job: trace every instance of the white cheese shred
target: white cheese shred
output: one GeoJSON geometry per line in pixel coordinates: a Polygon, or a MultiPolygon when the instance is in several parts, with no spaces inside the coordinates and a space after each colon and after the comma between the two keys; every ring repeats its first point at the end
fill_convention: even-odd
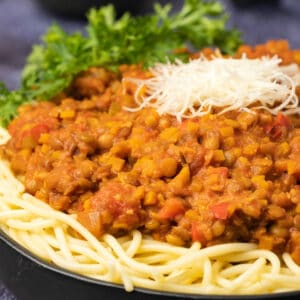
{"type": "Polygon", "coordinates": [[[211,61],[203,57],[184,63],[178,59],[175,63],[157,64],[150,71],[153,76],[147,79],[129,79],[138,85],[134,96],[137,108],[124,107],[128,111],[137,111],[147,107],[153,107],[160,115],[165,114],[174,115],[179,122],[184,118],[191,118],[211,113],[217,108],[219,114],[234,110],[266,109],[273,114],[280,112],[287,114],[300,113],[299,102],[296,92],[299,76],[298,66],[294,64],[280,67],[281,59],[276,56],[256,59],[249,59],[244,55],[239,59],[214,57],[211,61]]]}

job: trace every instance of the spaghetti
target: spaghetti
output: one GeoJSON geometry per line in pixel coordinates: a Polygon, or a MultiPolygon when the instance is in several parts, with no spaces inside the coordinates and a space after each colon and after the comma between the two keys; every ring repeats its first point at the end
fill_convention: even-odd
{"type": "MultiPolygon", "coordinates": [[[[132,291],[135,286],[164,291],[169,291],[181,293],[204,294],[251,294],[297,290],[300,283],[300,268],[291,258],[290,254],[284,253],[282,259],[270,251],[257,249],[256,244],[246,243],[230,243],[213,246],[202,249],[200,243],[195,243],[189,248],[180,247],[157,241],[140,233],[137,229],[130,234],[117,239],[110,234],[106,234],[99,240],[77,221],[75,215],[69,215],[55,210],[47,204],[24,192],[24,186],[12,173],[7,162],[0,160],[0,228],[13,239],[39,257],[66,269],[89,277],[110,282],[122,283],[127,291],[132,291]]],[[[5,130],[1,129],[0,134],[2,144],[10,137],[5,130]]]]}

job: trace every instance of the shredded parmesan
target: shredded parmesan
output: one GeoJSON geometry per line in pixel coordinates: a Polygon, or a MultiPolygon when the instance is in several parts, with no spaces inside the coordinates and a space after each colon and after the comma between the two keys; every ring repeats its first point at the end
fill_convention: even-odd
{"type": "Polygon", "coordinates": [[[211,60],[201,57],[185,63],[178,60],[174,63],[158,64],[150,70],[153,77],[144,80],[132,79],[137,85],[135,96],[136,108],[124,108],[129,111],[137,111],[145,107],[154,107],[160,115],[167,114],[175,116],[180,122],[182,118],[188,118],[205,115],[217,108],[220,114],[232,110],[249,110],[253,108],[265,109],[276,115],[280,110],[287,114],[300,113],[299,100],[295,92],[299,79],[299,72],[298,67],[295,63],[288,66],[280,66],[281,59],[276,56],[257,59],[249,59],[244,55],[241,59],[216,57],[211,60]]]}

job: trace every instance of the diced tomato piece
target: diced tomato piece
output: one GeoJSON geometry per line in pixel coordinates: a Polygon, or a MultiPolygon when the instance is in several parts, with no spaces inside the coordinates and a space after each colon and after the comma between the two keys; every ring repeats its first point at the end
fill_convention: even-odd
{"type": "Polygon", "coordinates": [[[49,126],[45,124],[39,124],[35,125],[29,129],[24,130],[20,135],[20,141],[23,149],[24,148],[33,148],[36,146],[41,135],[43,133],[49,132],[50,130],[49,126]]]}
{"type": "Polygon", "coordinates": [[[288,118],[288,117],[281,113],[278,113],[275,120],[275,124],[278,125],[288,128],[291,124],[289,119],[288,118]]]}
{"type": "Polygon", "coordinates": [[[216,219],[226,220],[228,217],[228,211],[229,203],[227,202],[222,202],[214,205],[210,208],[213,214],[216,219]]]}
{"type": "Polygon", "coordinates": [[[289,128],[291,125],[291,123],[287,116],[283,115],[282,113],[278,113],[273,123],[271,124],[266,125],[264,128],[265,133],[271,135],[272,138],[275,139],[281,137],[285,130],[289,128]]]}
{"type": "Polygon", "coordinates": [[[271,135],[273,139],[276,139],[280,137],[283,133],[282,127],[278,125],[273,125],[270,130],[269,132],[266,132],[271,135]]]}
{"type": "Polygon", "coordinates": [[[32,129],[31,127],[31,130],[29,130],[29,135],[35,139],[37,142],[40,137],[42,133],[46,133],[50,131],[50,129],[48,125],[46,124],[39,124],[35,125],[32,129]]]}
{"type": "Polygon", "coordinates": [[[173,219],[177,216],[184,213],[185,212],[185,208],[181,200],[180,200],[176,198],[167,199],[164,205],[158,213],[158,218],[161,219],[173,219]]]}
{"type": "Polygon", "coordinates": [[[205,237],[203,233],[199,227],[197,223],[192,223],[191,226],[191,232],[192,240],[193,242],[197,242],[197,241],[201,243],[205,242],[205,237]]]}
{"type": "Polygon", "coordinates": [[[101,188],[91,199],[91,205],[92,209],[98,211],[102,212],[106,211],[115,218],[116,218],[123,214],[126,214],[126,211],[132,209],[136,210],[139,205],[139,201],[133,201],[132,196],[134,189],[132,186],[123,184],[116,182],[110,182],[105,185],[101,187],[101,188]]]}
{"type": "Polygon", "coordinates": [[[136,188],[133,186],[128,184],[116,182],[109,182],[102,185],[99,191],[92,196],[89,200],[89,206],[86,210],[93,212],[95,211],[100,213],[101,219],[101,225],[105,228],[105,232],[116,233],[124,230],[129,231],[138,227],[141,221],[142,216],[140,209],[141,199],[135,195],[136,188]]]}

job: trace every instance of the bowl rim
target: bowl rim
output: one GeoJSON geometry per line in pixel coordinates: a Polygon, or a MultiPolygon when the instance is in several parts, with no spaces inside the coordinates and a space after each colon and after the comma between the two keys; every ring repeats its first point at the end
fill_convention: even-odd
{"type": "MultiPolygon", "coordinates": [[[[76,273],[65,269],[61,267],[50,263],[40,258],[18,243],[1,229],[0,230],[0,239],[11,248],[34,263],[46,269],[51,271],[68,277],[77,280],[90,284],[99,285],[104,287],[122,289],[124,290],[124,286],[121,284],[109,282],[89,277],[82,275],[76,273]]],[[[300,296],[300,291],[292,291],[264,294],[234,295],[230,294],[226,295],[212,294],[197,294],[179,293],[155,290],[146,288],[139,287],[135,287],[134,291],[150,295],[159,296],[171,297],[179,299],[207,299],[218,300],[222,299],[226,300],[233,299],[249,300],[276,299],[285,299],[288,297],[300,296]]]]}

